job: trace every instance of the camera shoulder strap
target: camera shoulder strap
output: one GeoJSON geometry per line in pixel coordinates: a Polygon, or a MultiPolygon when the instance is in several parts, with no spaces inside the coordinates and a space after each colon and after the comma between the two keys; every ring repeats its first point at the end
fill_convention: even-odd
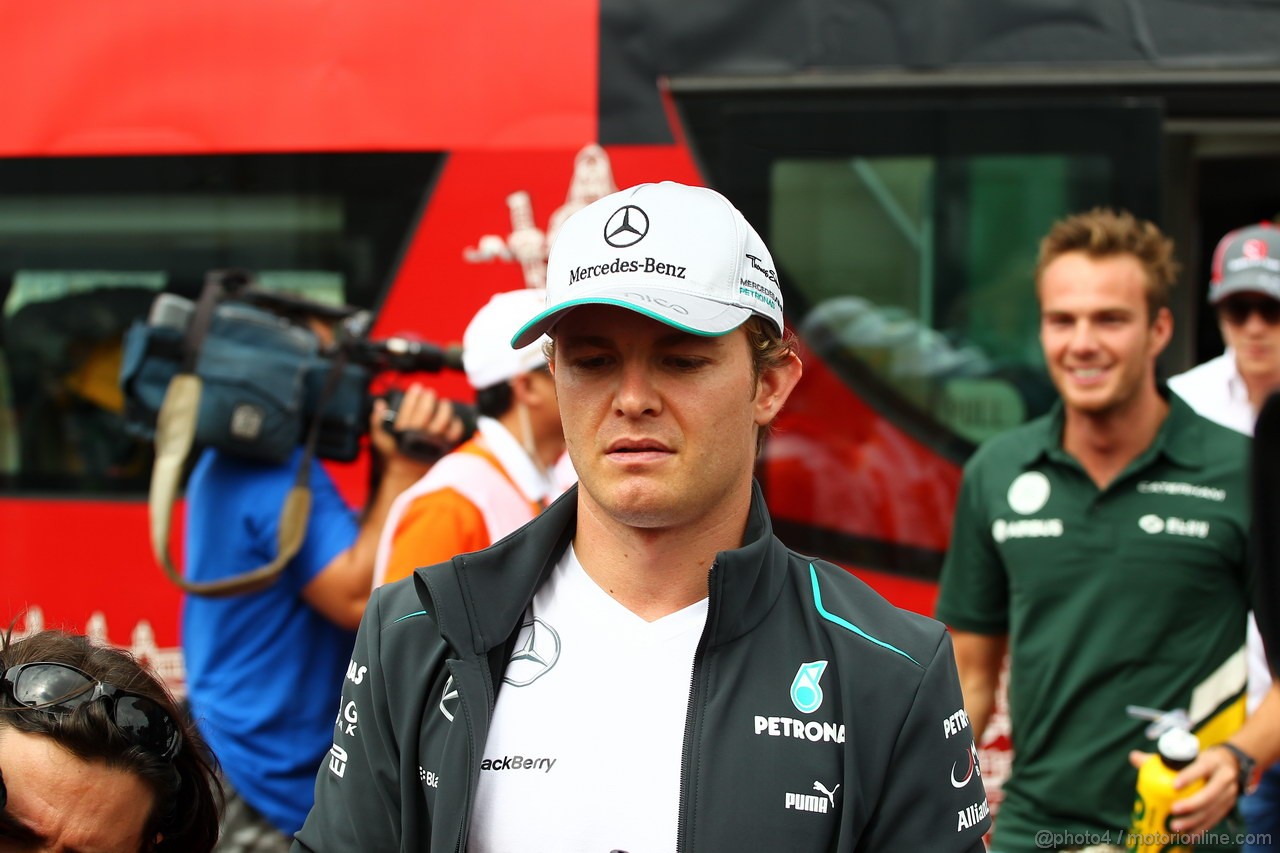
{"type": "Polygon", "coordinates": [[[222,287],[211,283],[203,291],[185,340],[183,370],[171,380],[157,418],[155,441],[156,456],[150,485],[149,510],[153,553],[170,580],[188,593],[210,597],[222,597],[256,592],[271,585],[302,545],[311,508],[310,471],[318,444],[320,413],[331,396],[346,361],[344,352],[340,350],[334,359],[305,446],[295,478],[282,507],[278,525],[278,551],[273,560],[248,572],[214,581],[190,581],[174,564],[169,551],[173,508],[184,469],[194,443],[203,382],[195,371],[200,348],[212,322],[213,312],[222,297],[222,287]]]}
{"type": "Polygon", "coordinates": [[[201,378],[194,373],[180,373],[171,380],[158,416],[155,441],[156,452],[149,497],[149,509],[153,553],[170,580],[188,593],[212,597],[230,596],[259,590],[271,584],[301,544],[300,528],[304,531],[310,507],[310,489],[291,488],[281,512],[279,539],[281,547],[275,559],[265,565],[246,573],[210,582],[189,581],[174,564],[169,552],[173,508],[186,462],[193,444],[201,390],[201,378]]]}

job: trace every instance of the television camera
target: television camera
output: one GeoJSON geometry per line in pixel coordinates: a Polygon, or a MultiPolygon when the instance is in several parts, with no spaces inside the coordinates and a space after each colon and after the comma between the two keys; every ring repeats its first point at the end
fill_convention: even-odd
{"type": "MultiPolygon", "coordinates": [[[[257,288],[250,273],[224,271],[211,274],[198,301],[167,292],[157,296],[146,321],[135,323],[126,334],[121,376],[127,422],[134,433],[148,439],[154,436],[157,416],[172,378],[180,372],[196,374],[202,384],[194,441],[196,447],[214,447],[233,454],[267,462],[281,462],[314,434],[316,456],[346,462],[358,456],[361,438],[368,428],[373,396],[369,390],[374,377],[383,372],[415,373],[462,369],[460,347],[445,347],[401,337],[370,339],[368,312],[257,288]]],[[[447,450],[419,432],[397,432],[399,450],[428,462],[447,450]]],[[[452,402],[469,436],[475,429],[475,411],[464,403],[452,402]]],[[[389,405],[383,428],[391,429],[402,392],[394,390],[383,395],[389,405]]]]}

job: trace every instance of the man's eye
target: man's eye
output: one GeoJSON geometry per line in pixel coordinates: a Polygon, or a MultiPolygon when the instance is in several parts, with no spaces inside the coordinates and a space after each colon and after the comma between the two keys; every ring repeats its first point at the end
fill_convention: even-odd
{"type": "Polygon", "coordinates": [[[572,363],[575,369],[586,371],[597,370],[607,366],[609,359],[603,355],[593,355],[591,356],[583,356],[575,358],[572,363]]]}
{"type": "Polygon", "coordinates": [[[701,358],[678,356],[672,356],[667,359],[667,364],[678,370],[686,371],[698,369],[706,364],[706,360],[701,358]]]}

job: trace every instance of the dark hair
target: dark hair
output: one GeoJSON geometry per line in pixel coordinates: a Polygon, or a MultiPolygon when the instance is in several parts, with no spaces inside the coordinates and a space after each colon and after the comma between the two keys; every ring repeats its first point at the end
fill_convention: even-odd
{"type": "Polygon", "coordinates": [[[1127,254],[1133,256],[1143,268],[1146,279],[1144,288],[1149,316],[1147,321],[1153,323],[1160,309],[1168,307],[1170,291],[1181,268],[1175,258],[1173,241],[1162,233],[1154,223],[1139,219],[1128,212],[1098,207],[1084,213],[1079,213],[1056,222],[1040,243],[1035,278],[1038,290],[1045,267],[1061,256],[1071,252],[1081,252],[1094,259],[1127,254]]]}
{"type": "Polygon", "coordinates": [[[98,680],[153,700],[180,726],[183,742],[172,762],[127,740],[111,721],[102,702],[92,702],[61,715],[11,706],[10,701],[0,702],[0,727],[47,737],[82,761],[98,761],[137,776],[154,792],[155,802],[144,830],[143,852],[150,853],[209,853],[218,841],[219,819],[224,797],[212,756],[202,738],[161,682],[130,653],[113,647],[95,645],[82,635],[49,629],[13,642],[9,631],[0,646],[0,671],[23,663],[50,662],[74,666],[98,680]]]}
{"type": "Polygon", "coordinates": [[[492,418],[499,418],[512,408],[514,401],[514,389],[509,381],[504,381],[476,391],[476,410],[480,415],[492,418]]]}

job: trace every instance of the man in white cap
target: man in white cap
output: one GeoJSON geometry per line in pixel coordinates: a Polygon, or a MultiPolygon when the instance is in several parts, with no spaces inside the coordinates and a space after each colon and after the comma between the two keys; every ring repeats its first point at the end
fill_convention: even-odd
{"type": "Polygon", "coordinates": [[[353,713],[338,723],[330,764],[317,778],[317,801],[294,850],[553,851],[563,853],[750,850],[980,853],[989,814],[947,634],[939,622],[896,609],[842,568],[790,552],[777,538],[752,470],[761,439],[802,375],[793,339],[784,332],[779,279],[767,248],[739,211],[712,190],[667,183],[643,185],[604,197],[569,217],[550,253],[546,309],[514,337],[521,347],[547,332],[555,343],[551,365],[578,486],[530,523],[491,548],[415,572],[413,579],[376,590],[368,608],[342,701],[353,713]]]}
{"type": "Polygon", "coordinates": [[[473,317],[464,333],[462,361],[467,378],[476,392],[477,434],[443,458],[413,486],[403,492],[392,507],[379,542],[374,586],[408,577],[417,568],[445,561],[457,554],[482,550],[533,518],[562,492],[554,476],[557,460],[563,455],[564,441],[552,378],[548,371],[543,337],[515,350],[509,339],[543,307],[544,295],[541,289],[525,289],[495,294],[473,317]]]}

